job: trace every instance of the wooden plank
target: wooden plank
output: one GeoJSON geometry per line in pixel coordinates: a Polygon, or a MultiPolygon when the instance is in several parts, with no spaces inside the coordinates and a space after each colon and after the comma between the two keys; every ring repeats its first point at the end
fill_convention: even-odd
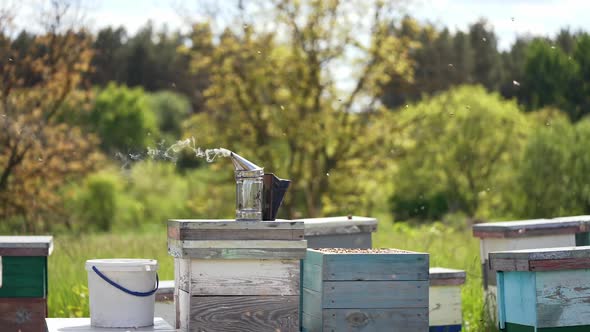
{"type": "Polygon", "coordinates": [[[581,247],[569,246],[564,247],[546,247],[527,249],[503,251],[490,253],[490,259],[494,258],[497,259],[517,259],[536,260],[540,260],[580,258],[590,258],[590,247],[585,246],[581,247]]]}
{"type": "Polygon", "coordinates": [[[529,264],[529,260],[519,259],[499,259],[493,258],[490,262],[490,267],[491,271],[530,271],[529,264]]]}
{"type": "Polygon", "coordinates": [[[0,326],[2,331],[10,331],[45,332],[46,330],[45,318],[47,314],[47,307],[45,299],[37,298],[0,298],[0,326]]]}
{"type": "Polygon", "coordinates": [[[191,260],[190,285],[190,294],[195,295],[221,295],[225,296],[250,295],[300,295],[300,285],[300,260],[259,260],[191,260]]]}
{"type": "Polygon", "coordinates": [[[436,279],[430,280],[430,286],[459,286],[464,284],[465,283],[465,279],[459,278],[452,278],[450,279],[436,279]]]}
{"type": "Polygon", "coordinates": [[[346,234],[338,234],[316,235],[305,235],[305,238],[308,242],[308,248],[358,248],[365,249],[372,248],[372,240],[370,232],[358,232],[360,233],[346,234]]]}
{"type": "Polygon", "coordinates": [[[305,332],[323,332],[322,323],[322,319],[316,316],[308,315],[310,314],[303,313],[302,316],[302,331],[305,332]]]}
{"type": "Polygon", "coordinates": [[[563,270],[586,269],[590,269],[590,258],[574,258],[570,259],[548,260],[538,260],[530,261],[530,271],[556,271],[563,270]]]}
{"type": "Polygon", "coordinates": [[[189,292],[191,275],[190,274],[190,259],[182,258],[174,258],[175,270],[175,285],[180,289],[186,292],[189,292]]]}
{"type": "Polygon", "coordinates": [[[47,265],[47,256],[32,257],[24,256],[3,256],[3,285],[0,289],[0,297],[6,298],[13,297],[45,298],[47,294],[47,277],[46,273],[47,265]]]}
{"type": "Polygon", "coordinates": [[[411,253],[407,254],[325,254],[325,265],[323,271],[323,280],[428,280],[429,276],[429,261],[428,254],[416,253],[411,253]]]}
{"type": "Polygon", "coordinates": [[[186,229],[168,228],[168,238],[179,240],[303,240],[304,236],[304,232],[303,229],[194,229],[188,228],[186,229]]]}
{"type": "Polygon", "coordinates": [[[451,269],[438,267],[434,267],[429,269],[429,278],[431,286],[457,285],[461,285],[465,283],[466,274],[464,270],[451,269]]]}
{"type": "Polygon", "coordinates": [[[498,286],[498,293],[501,293],[503,298],[503,312],[506,322],[514,323],[524,325],[535,325],[537,317],[535,306],[536,300],[536,292],[535,288],[536,282],[535,273],[529,272],[503,272],[503,284],[498,286]]]}
{"type": "Polygon", "coordinates": [[[307,249],[307,244],[305,240],[225,240],[180,240],[168,239],[169,246],[174,246],[178,248],[189,249],[224,249],[228,248],[235,249],[285,249],[289,248],[300,249],[307,249]]]}
{"type": "Polygon", "coordinates": [[[283,259],[303,259],[305,256],[305,248],[266,248],[250,249],[246,248],[238,249],[233,248],[221,249],[195,248],[183,248],[169,247],[169,254],[176,258],[209,259],[283,259]]]}
{"type": "Polygon", "coordinates": [[[191,296],[189,331],[253,332],[276,331],[299,332],[299,317],[298,313],[299,303],[299,296],[241,296],[207,297],[191,296]]]}
{"type": "Polygon", "coordinates": [[[445,325],[456,325],[462,323],[461,288],[457,286],[446,286],[432,287],[432,285],[429,289],[429,326],[436,325],[440,326],[445,325]]]}
{"type": "Polygon", "coordinates": [[[322,267],[318,265],[314,264],[304,259],[303,271],[302,272],[303,280],[302,282],[304,287],[317,291],[320,291],[322,286],[322,267]]]}
{"type": "Polygon", "coordinates": [[[172,219],[168,221],[168,227],[175,227],[179,229],[247,229],[251,230],[274,229],[304,229],[304,223],[300,221],[279,220],[271,221],[237,221],[233,219],[214,219],[210,220],[196,219],[197,220],[189,219],[172,219]]]}
{"type": "Polygon", "coordinates": [[[182,331],[189,331],[190,323],[191,301],[191,297],[189,293],[178,289],[178,299],[175,303],[176,328],[182,331]]]}
{"type": "Polygon", "coordinates": [[[511,237],[523,237],[549,235],[564,234],[573,234],[590,230],[590,216],[577,216],[573,217],[548,219],[541,219],[514,221],[485,223],[473,225],[473,235],[477,237],[483,238],[498,237],[496,238],[511,237]]]}
{"type": "Polygon", "coordinates": [[[312,316],[321,317],[322,307],[322,295],[320,292],[305,288],[302,288],[302,306],[301,311],[304,313],[312,316]]]}
{"type": "Polygon", "coordinates": [[[350,218],[346,215],[341,217],[315,218],[299,219],[297,220],[305,223],[305,236],[329,235],[340,234],[369,233],[375,232],[378,224],[377,219],[364,217],[352,216],[350,218]]]}
{"type": "Polygon", "coordinates": [[[590,280],[590,270],[572,270],[570,271],[562,271],[540,272],[536,272],[536,299],[537,327],[541,328],[554,327],[560,327],[582,325],[590,325],[590,286],[588,281],[590,280]]]}
{"type": "Polygon", "coordinates": [[[325,281],[323,284],[323,295],[322,308],[411,308],[428,307],[428,280],[424,281],[325,281]]]}
{"type": "Polygon", "coordinates": [[[428,329],[428,308],[403,308],[401,309],[327,309],[323,311],[323,331],[349,331],[353,332],[368,331],[414,332],[422,332],[428,329]]]}

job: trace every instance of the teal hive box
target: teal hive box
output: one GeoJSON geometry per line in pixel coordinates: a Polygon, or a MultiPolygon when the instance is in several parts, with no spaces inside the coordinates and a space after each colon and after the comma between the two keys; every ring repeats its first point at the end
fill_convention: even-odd
{"type": "Polygon", "coordinates": [[[573,332],[590,331],[590,247],[585,245],[580,247],[570,247],[535,249],[495,252],[490,253],[490,269],[497,271],[498,291],[498,310],[499,326],[502,331],[509,332],[573,332]]]}
{"type": "Polygon", "coordinates": [[[429,254],[388,249],[308,249],[304,263],[302,311],[302,331],[314,332],[319,331],[390,331],[397,332],[428,331],[429,254]]]}

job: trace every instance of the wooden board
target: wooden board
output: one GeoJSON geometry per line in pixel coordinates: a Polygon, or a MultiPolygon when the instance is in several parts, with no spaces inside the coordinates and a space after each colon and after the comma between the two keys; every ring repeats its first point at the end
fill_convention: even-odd
{"type": "Polygon", "coordinates": [[[324,255],[323,280],[428,280],[429,276],[428,268],[429,260],[428,254],[416,253],[411,253],[407,254],[330,254],[324,255]]]}
{"type": "Polygon", "coordinates": [[[305,256],[305,248],[237,248],[216,249],[200,248],[190,248],[186,249],[173,247],[168,248],[170,255],[176,258],[212,259],[226,259],[230,260],[247,259],[303,259],[305,256]]]}
{"type": "Polygon", "coordinates": [[[429,290],[429,326],[438,326],[459,325],[462,323],[461,290],[460,286],[437,286],[433,287],[432,284],[429,290]]]}
{"type": "Polygon", "coordinates": [[[325,281],[323,284],[323,295],[322,308],[411,308],[428,307],[428,281],[325,281]]]}
{"type": "Polygon", "coordinates": [[[250,295],[299,295],[300,289],[300,260],[199,260],[193,259],[188,262],[189,266],[185,266],[186,262],[181,262],[179,279],[183,281],[181,288],[189,291],[191,295],[221,295],[225,296],[250,295]]]}
{"type": "Polygon", "coordinates": [[[53,236],[0,236],[0,256],[48,256],[52,253],[53,247],[53,236]]]}
{"type": "Polygon", "coordinates": [[[403,308],[401,309],[327,309],[322,312],[323,320],[323,331],[352,331],[356,332],[367,331],[415,332],[424,332],[428,327],[428,308],[403,308]]]}
{"type": "Polygon", "coordinates": [[[346,216],[342,216],[340,217],[316,218],[298,219],[297,221],[305,222],[305,237],[321,235],[347,234],[362,233],[371,233],[376,231],[378,222],[376,218],[372,218],[353,216],[350,217],[346,216]]]}
{"type": "Polygon", "coordinates": [[[503,272],[503,285],[498,287],[498,293],[499,299],[498,306],[502,313],[503,318],[501,322],[507,322],[525,325],[535,325],[537,317],[535,307],[535,282],[535,274],[531,272],[503,272]]]}
{"type": "Polygon", "coordinates": [[[541,272],[536,272],[536,297],[537,327],[544,328],[583,325],[590,325],[590,270],[575,270],[571,271],[563,271],[541,272]]]}
{"type": "Polygon", "coordinates": [[[576,216],[571,217],[548,219],[540,219],[515,221],[497,222],[477,224],[473,225],[473,235],[477,237],[484,238],[524,237],[535,236],[565,234],[573,234],[583,232],[588,232],[590,229],[590,216],[576,216]]]}
{"type": "Polygon", "coordinates": [[[182,229],[173,227],[168,229],[168,238],[179,240],[302,240],[304,237],[304,233],[303,229],[253,229],[190,229],[192,228],[182,229]]]}
{"type": "Polygon", "coordinates": [[[372,239],[371,237],[372,233],[368,233],[358,232],[360,233],[344,234],[337,234],[315,235],[306,235],[305,238],[308,243],[308,248],[358,248],[365,249],[372,248],[372,239]]]}
{"type": "Polygon", "coordinates": [[[190,321],[188,331],[195,331],[252,332],[277,331],[295,332],[299,330],[298,310],[299,306],[299,296],[193,296],[190,300],[190,321]]]}
{"type": "Polygon", "coordinates": [[[430,285],[432,286],[457,285],[461,285],[465,283],[466,274],[464,270],[450,269],[448,268],[434,267],[429,269],[429,273],[430,285]]]}
{"type": "Polygon", "coordinates": [[[237,221],[234,219],[172,219],[168,221],[168,227],[183,229],[216,229],[220,230],[225,229],[236,229],[234,230],[242,229],[255,230],[276,229],[274,230],[283,229],[291,230],[296,229],[304,229],[304,224],[300,221],[283,220],[267,221],[237,221]]]}
{"type": "Polygon", "coordinates": [[[39,332],[45,332],[46,330],[45,318],[47,314],[47,307],[45,299],[35,298],[0,298],[0,323],[1,331],[5,331],[10,332],[14,331],[39,332]]]}
{"type": "Polygon", "coordinates": [[[3,281],[0,290],[0,298],[18,297],[45,298],[47,295],[47,256],[32,257],[26,256],[3,256],[2,262],[3,270],[3,281]]]}

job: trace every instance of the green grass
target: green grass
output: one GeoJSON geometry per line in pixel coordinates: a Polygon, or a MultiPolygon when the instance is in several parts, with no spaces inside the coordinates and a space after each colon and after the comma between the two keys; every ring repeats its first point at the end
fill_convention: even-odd
{"type": "MultiPolygon", "coordinates": [[[[100,258],[150,258],[157,259],[160,266],[159,275],[162,280],[173,279],[173,260],[167,253],[165,225],[147,233],[105,234],[78,236],[56,236],[55,241],[55,251],[49,259],[49,317],[88,317],[87,273],[84,264],[87,259],[100,258]]],[[[380,218],[378,231],[373,238],[375,247],[389,247],[430,253],[430,266],[464,269],[467,273],[467,281],[462,290],[464,332],[496,331],[486,315],[484,307],[478,239],[473,237],[470,230],[457,230],[438,223],[421,226],[409,226],[403,223],[392,224],[387,218],[380,218]]]]}

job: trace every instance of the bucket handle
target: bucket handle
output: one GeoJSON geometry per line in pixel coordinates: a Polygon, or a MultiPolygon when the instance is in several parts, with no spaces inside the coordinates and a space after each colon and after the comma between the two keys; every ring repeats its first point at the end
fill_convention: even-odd
{"type": "Polygon", "coordinates": [[[100,277],[105,281],[114,287],[130,295],[141,297],[145,297],[150,296],[156,292],[159,286],[159,278],[157,272],[156,273],[156,282],[155,289],[152,290],[147,292],[140,292],[132,291],[118,284],[99,271],[96,267],[97,266],[92,266],[92,270],[100,277]]]}

